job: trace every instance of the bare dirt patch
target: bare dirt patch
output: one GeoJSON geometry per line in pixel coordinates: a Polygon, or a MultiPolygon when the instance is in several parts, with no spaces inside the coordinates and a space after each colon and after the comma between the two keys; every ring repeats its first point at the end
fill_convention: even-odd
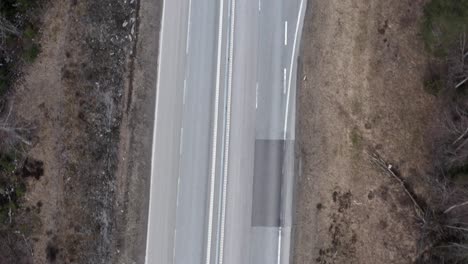
{"type": "Polygon", "coordinates": [[[411,201],[399,186],[372,166],[366,151],[370,149],[377,151],[399,170],[402,176],[415,187],[415,192],[422,195],[424,188],[422,177],[430,170],[431,136],[428,131],[432,121],[435,102],[435,98],[424,90],[424,78],[427,71],[427,55],[419,32],[424,1],[408,1],[332,0],[328,1],[309,1],[303,35],[300,79],[298,119],[298,155],[303,165],[298,185],[294,258],[294,263],[409,263],[415,260],[417,252],[418,229],[414,220],[414,211],[411,201]]]}

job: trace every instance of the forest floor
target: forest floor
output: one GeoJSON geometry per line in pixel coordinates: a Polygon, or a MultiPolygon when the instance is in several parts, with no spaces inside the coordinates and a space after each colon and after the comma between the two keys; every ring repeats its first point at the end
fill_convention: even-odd
{"type": "MultiPolygon", "coordinates": [[[[40,52],[34,62],[23,66],[21,77],[15,82],[10,99],[14,118],[34,128],[26,155],[31,159],[41,162],[43,175],[37,180],[28,180],[25,194],[17,214],[23,217],[34,217],[34,225],[29,225],[28,235],[23,237],[28,249],[24,263],[142,263],[145,249],[147,200],[150,165],[159,28],[162,1],[130,0],[71,1],[49,0],[44,6],[39,35],[40,52]]],[[[4,252],[11,255],[16,253],[4,252]]]]}

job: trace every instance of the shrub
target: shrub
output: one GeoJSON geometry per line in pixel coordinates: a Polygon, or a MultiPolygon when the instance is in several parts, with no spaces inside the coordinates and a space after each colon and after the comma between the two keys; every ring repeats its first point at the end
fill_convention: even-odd
{"type": "Polygon", "coordinates": [[[14,171],[15,169],[15,159],[13,155],[9,153],[5,154],[6,153],[0,153],[0,171],[7,173],[10,173],[14,171]]]}
{"type": "Polygon", "coordinates": [[[433,78],[435,79],[431,79],[424,82],[424,90],[428,93],[432,95],[438,95],[441,90],[442,90],[444,86],[444,82],[439,78],[433,78]]]}
{"type": "Polygon", "coordinates": [[[24,31],[23,36],[24,37],[30,40],[32,40],[36,38],[38,34],[38,28],[31,24],[30,24],[28,25],[27,25],[24,31]]]}
{"type": "Polygon", "coordinates": [[[6,93],[9,83],[8,72],[6,66],[0,66],[0,96],[2,96],[6,93]]]}
{"type": "Polygon", "coordinates": [[[24,60],[29,63],[33,62],[36,59],[40,52],[40,47],[39,45],[34,43],[29,47],[24,50],[23,55],[24,60]]]}
{"type": "Polygon", "coordinates": [[[468,31],[468,0],[431,0],[425,7],[422,34],[426,46],[430,52],[437,56],[445,56],[455,43],[457,43],[460,36],[468,31]]]}
{"type": "Polygon", "coordinates": [[[422,37],[429,52],[437,58],[433,62],[440,67],[435,68],[424,85],[424,89],[431,94],[437,95],[441,105],[437,110],[441,115],[439,119],[441,123],[435,131],[433,147],[433,171],[427,175],[429,183],[429,199],[418,216],[421,228],[420,253],[416,263],[432,264],[439,263],[468,263],[468,217],[466,213],[468,205],[468,91],[464,84],[468,75],[467,67],[468,45],[468,0],[430,0],[425,7],[422,29],[422,37]]]}

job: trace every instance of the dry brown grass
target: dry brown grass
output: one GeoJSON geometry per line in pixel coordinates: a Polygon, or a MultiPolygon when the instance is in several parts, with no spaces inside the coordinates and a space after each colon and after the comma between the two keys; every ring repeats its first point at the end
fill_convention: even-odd
{"type": "Polygon", "coordinates": [[[428,115],[434,108],[434,97],[424,91],[423,81],[427,70],[427,57],[422,40],[419,34],[423,2],[410,0],[374,1],[367,0],[345,1],[309,1],[302,43],[302,75],[308,76],[299,89],[298,138],[303,171],[298,184],[295,260],[297,264],[308,263],[409,263],[417,257],[418,228],[416,224],[412,202],[401,188],[387,177],[381,177],[381,172],[373,167],[365,153],[370,148],[378,151],[401,172],[406,182],[415,186],[415,194],[423,194],[426,186],[422,181],[423,177],[430,168],[431,136],[428,132],[434,116],[428,115]]]}

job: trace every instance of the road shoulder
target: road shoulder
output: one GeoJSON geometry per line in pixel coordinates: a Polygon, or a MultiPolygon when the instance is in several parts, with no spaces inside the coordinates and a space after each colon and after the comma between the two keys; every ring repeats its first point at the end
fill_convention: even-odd
{"type": "Polygon", "coordinates": [[[133,67],[130,71],[129,88],[126,95],[127,100],[125,117],[121,130],[120,156],[121,160],[117,174],[118,180],[118,197],[115,206],[120,212],[122,217],[117,219],[117,223],[119,237],[115,242],[115,247],[119,254],[115,255],[114,263],[145,263],[145,254],[148,218],[149,189],[151,177],[151,165],[153,133],[158,61],[159,38],[163,1],[140,0],[140,5],[138,19],[138,36],[134,49],[135,55],[133,63],[133,67]]]}

